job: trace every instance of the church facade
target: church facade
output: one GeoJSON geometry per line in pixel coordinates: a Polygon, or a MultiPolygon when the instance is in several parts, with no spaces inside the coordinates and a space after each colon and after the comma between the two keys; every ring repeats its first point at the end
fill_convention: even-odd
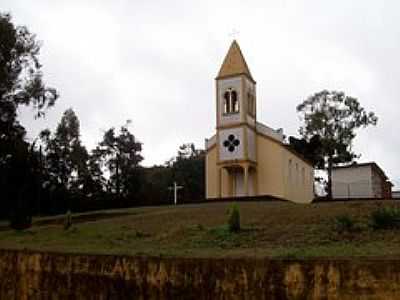
{"type": "Polygon", "coordinates": [[[216,134],[206,140],[206,199],[212,199],[240,197],[269,196],[301,203],[310,203],[314,196],[314,171],[312,165],[295,152],[285,143],[282,129],[275,130],[257,121],[257,110],[256,83],[251,74],[237,42],[233,41],[216,78],[216,134]]]}

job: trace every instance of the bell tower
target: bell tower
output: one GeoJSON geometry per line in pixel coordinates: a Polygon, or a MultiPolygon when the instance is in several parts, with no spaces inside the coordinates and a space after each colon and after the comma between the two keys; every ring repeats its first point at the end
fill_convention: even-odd
{"type": "Polygon", "coordinates": [[[229,193],[232,197],[243,196],[250,196],[256,194],[256,173],[257,169],[256,120],[256,83],[252,76],[238,44],[234,39],[231,45],[216,78],[216,100],[217,104],[216,115],[217,132],[216,136],[217,150],[217,158],[220,193],[221,196],[221,189],[222,176],[227,176],[229,184],[229,193]]]}

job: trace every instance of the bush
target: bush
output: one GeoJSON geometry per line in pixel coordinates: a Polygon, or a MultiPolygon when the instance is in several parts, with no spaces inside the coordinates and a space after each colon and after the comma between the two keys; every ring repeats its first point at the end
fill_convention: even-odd
{"type": "Polygon", "coordinates": [[[239,232],[240,230],[240,212],[238,206],[235,204],[233,204],[230,208],[228,212],[229,215],[228,220],[228,228],[230,232],[239,232]]]}
{"type": "Polygon", "coordinates": [[[72,211],[68,210],[65,216],[64,221],[64,230],[68,230],[72,225],[72,217],[71,212],[72,211]]]}
{"type": "Polygon", "coordinates": [[[371,213],[371,224],[374,229],[383,229],[400,228],[400,209],[396,207],[381,207],[371,213]]]}
{"type": "Polygon", "coordinates": [[[339,232],[339,233],[346,232],[350,232],[354,230],[355,228],[355,222],[352,217],[351,217],[347,215],[340,215],[335,218],[335,230],[339,232]]]}
{"type": "Polygon", "coordinates": [[[30,228],[32,225],[32,217],[29,215],[23,213],[13,214],[10,220],[10,227],[13,229],[18,230],[22,230],[30,228]]]}

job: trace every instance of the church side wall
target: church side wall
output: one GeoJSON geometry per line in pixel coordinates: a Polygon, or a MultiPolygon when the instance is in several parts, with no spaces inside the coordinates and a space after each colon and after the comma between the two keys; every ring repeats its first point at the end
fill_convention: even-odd
{"type": "Polygon", "coordinates": [[[218,197],[217,194],[217,147],[213,147],[207,151],[206,160],[206,168],[205,172],[206,176],[206,198],[214,198],[218,197]]]}
{"type": "Polygon", "coordinates": [[[277,197],[284,198],[284,192],[282,157],[282,146],[278,143],[260,135],[257,135],[257,176],[258,188],[257,195],[268,195],[277,197]]]}
{"type": "MultiPolygon", "coordinates": [[[[217,147],[213,147],[207,151],[206,160],[206,198],[209,199],[215,198],[219,198],[218,191],[218,177],[217,154],[217,147]]],[[[231,197],[231,183],[229,179],[229,176],[226,170],[222,168],[221,175],[221,180],[222,184],[221,197],[231,197]]]]}
{"type": "Polygon", "coordinates": [[[314,175],[312,166],[306,163],[296,155],[294,154],[284,147],[282,147],[282,166],[283,172],[285,191],[285,199],[298,203],[309,203],[313,200],[314,196],[314,192],[313,188],[314,184],[314,175]]]}
{"type": "Polygon", "coordinates": [[[256,161],[256,142],[255,138],[256,134],[254,130],[249,128],[246,128],[247,132],[248,148],[248,158],[253,161],[256,161]]]}

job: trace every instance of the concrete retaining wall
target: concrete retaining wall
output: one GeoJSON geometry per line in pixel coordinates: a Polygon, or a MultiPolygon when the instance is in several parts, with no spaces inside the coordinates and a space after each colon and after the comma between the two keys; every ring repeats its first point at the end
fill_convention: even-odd
{"type": "Polygon", "coordinates": [[[77,255],[5,250],[0,250],[0,299],[216,299],[389,299],[400,299],[400,260],[357,259],[351,260],[325,259],[319,260],[280,260],[258,259],[195,259],[113,256],[77,255]]]}

